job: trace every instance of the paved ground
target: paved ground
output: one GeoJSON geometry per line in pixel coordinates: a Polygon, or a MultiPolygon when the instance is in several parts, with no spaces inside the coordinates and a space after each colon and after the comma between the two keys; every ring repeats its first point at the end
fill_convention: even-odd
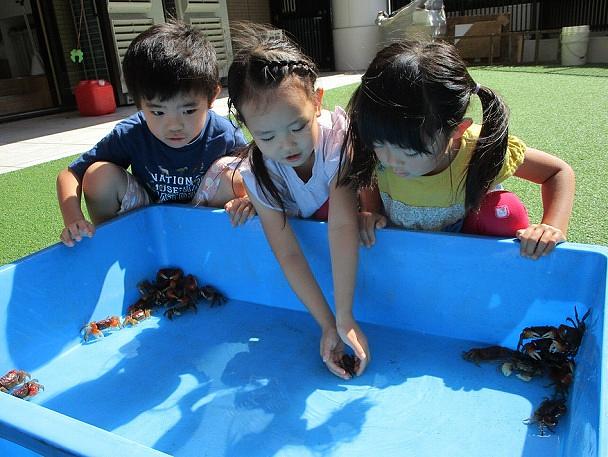
{"type": "MultiPolygon", "coordinates": [[[[115,113],[103,116],[83,117],[76,111],[0,124],[0,174],[22,169],[30,166],[84,152],[92,146],[111,130],[115,123],[137,111],[134,106],[119,107],[115,113]]],[[[328,89],[359,82],[361,73],[339,73],[337,74],[326,74],[320,77],[318,85],[324,88],[328,89]]],[[[212,108],[221,114],[227,115],[227,98],[224,90],[212,108]]]]}

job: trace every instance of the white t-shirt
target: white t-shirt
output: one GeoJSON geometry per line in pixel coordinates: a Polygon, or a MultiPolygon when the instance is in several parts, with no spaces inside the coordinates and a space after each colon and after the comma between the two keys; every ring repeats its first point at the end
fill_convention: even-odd
{"type": "MultiPolygon", "coordinates": [[[[342,108],[336,107],[334,113],[324,110],[318,119],[319,127],[319,137],[314,149],[314,163],[311,177],[307,182],[303,182],[292,167],[269,159],[264,159],[264,163],[273,182],[281,195],[288,216],[297,216],[305,218],[312,216],[329,198],[329,184],[337,173],[342,143],[347,130],[346,114],[342,108]]],[[[267,200],[250,168],[249,160],[244,160],[240,168],[240,172],[247,187],[257,200],[271,209],[280,210],[280,207],[267,200]]]]}

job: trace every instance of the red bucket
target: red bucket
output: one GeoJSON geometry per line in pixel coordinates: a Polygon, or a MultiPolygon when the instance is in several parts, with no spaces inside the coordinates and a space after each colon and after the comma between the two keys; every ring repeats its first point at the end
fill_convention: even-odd
{"type": "Polygon", "coordinates": [[[112,113],[116,110],[116,104],[112,85],[108,81],[102,80],[84,80],[79,82],[74,92],[78,109],[81,115],[86,116],[94,116],[112,113]]]}

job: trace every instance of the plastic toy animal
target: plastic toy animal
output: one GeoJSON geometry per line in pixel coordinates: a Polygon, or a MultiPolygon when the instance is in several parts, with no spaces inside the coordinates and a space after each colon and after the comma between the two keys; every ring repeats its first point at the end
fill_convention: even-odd
{"type": "Polygon", "coordinates": [[[347,354],[343,354],[342,358],[337,364],[347,372],[351,377],[355,376],[357,370],[357,366],[359,361],[357,357],[347,354]]]}
{"type": "Polygon", "coordinates": [[[123,322],[122,326],[133,325],[131,326],[137,325],[141,321],[145,320],[151,316],[151,309],[139,309],[131,312],[126,316],[123,322]]]}
{"type": "Polygon", "coordinates": [[[31,378],[31,375],[27,372],[20,370],[13,369],[9,371],[4,375],[0,379],[0,386],[3,392],[7,392],[14,387],[27,379],[31,378]]]}
{"type": "Polygon", "coordinates": [[[525,339],[542,338],[548,338],[553,339],[557,338],[558,333],[558,329],[553,326],[533,326],[524,328],[520,334],[520,336],[517,347],[517,350],[521,350],[525,339]]]}
{"type": "Polygon", "coordinates": [[[102,320],[90,322],[81,328],[80,332],[83,333],[83,337],[84,341],[88,341],[88,339],[92,336],[96,338],[100,338],[104,337],[102,330],[113,329],[119,329],[123,327],[120,321],[120,317],[116,316],[110,316],[102,320]]]}
{"type": "Polygon", "coordinates": [[[215,288],[209,285],[202,287],[199,291],[199,296],[203,299],[210,303],[210,306],[221,306],[227,302],[227,298],[215,288]]]}
{"type": "Polygon", "coordinates": [[[534,359],[518,354],[519,355],[502,364],[501,369],[502,373],[506,376],[509,376],[515,372],[515,376],[524,381],[530,381],[532,378],[543,375],[545,371],[542,363],[534,359]]]}
{"type": "Polygon", "coordinates": [[[193,309],[197,313],[197,308],[195,303],[192,301],[187,299],[177,305],[171,307],[165,311],[164,315],[168,317],[171,321],[174,316],[178,316],[189,309],[193,309]]]}
{"type": "Polygon", "coordinates": [[[83,340],[86,342],[92,336],[96,338],[103,338],[104,336],[101,330],[100,330],[95,322],[89,322],[91,323],[87,324],[81,328],[80,332],[83,333],[83,340]]]}
{"type": "Polygon", "coordinates": [[[44,386],[38,383],[36,378],[32,380],[27,382],[17,388],[10,394],[18,398],[26,400],[38,394],[40,390],[44,390],[44,386]]]}
{"type": "Polygon", "coordinates": [[[540,435],[545,437],[545,430],[546,428],[553,432],[553,427],[557,426],[560,417],[566,413],[567,409],[564,398],[559,399],[545,399],[538,408],[537,408],[532,417],[524,421],[526,424],[538,424],[540,435]]]}
{"type": "Polygon", "coordinates": [[[518,352],[511,349],[496,345],[483,348],[474,348],[461,354],[465,360],[475,363],[478,366],[480,362],[497,361],[505,361],[517,358],[518,352]]]}
{"type": "Polygon", "coordinates": [[[565,359],[561,364],[552,364],[549,366],[548,373],[549,378],[553,381],[552,385],[554,385],[557,393],[563,396],[566,395],[574,377],[574,370],[575,364],[574,360],[565,359]]]}
{"type": "Polygon", "coordinates": [[[575,306],[575,320],[569,317],[566,319],[574,325],[570,326],[563,324],[558,327],[558,337],[565,346],[568,354],[576,355],[580,346],[584,334],[586,330],[586,326],[585,321],[588,317],[591,311],[591,307],[583,316],[582,319],[579,319],[577,308],[575,306]]]}

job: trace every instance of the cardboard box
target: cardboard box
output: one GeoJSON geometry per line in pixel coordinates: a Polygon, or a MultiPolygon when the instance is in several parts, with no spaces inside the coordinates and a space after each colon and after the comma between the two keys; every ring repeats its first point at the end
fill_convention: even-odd
{"type": "Polygon", "coordinates": [[[510,14],[501,14],[499,15],[477,16],[460,16],[447,18],[447,33],[448,39],[454,43],[462,58],[469,60],[475,60],[486,59],[490,61],[509,55],[509,45],[507,35],[510,18],[510,14]]]}

